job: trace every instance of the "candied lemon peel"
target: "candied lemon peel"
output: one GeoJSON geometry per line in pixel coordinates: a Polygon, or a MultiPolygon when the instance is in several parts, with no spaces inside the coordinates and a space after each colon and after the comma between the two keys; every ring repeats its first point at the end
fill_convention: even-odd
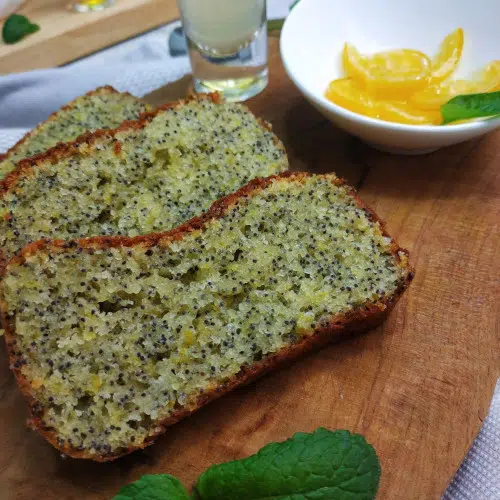
{"type": "Polygon", "coordinates": [[[334,80],[330,83],[325,93],[326,98],[332,102],[349,110],[366,116],[392,122],[416,125],[442,125],[441,106],[457,95],[495,91],[500,90],[500,61],[493,61],[469,80],[460,79],[454,80],[452,77],[460,62],[464,44],[464,34],[462,28],[458,28],[446,36],[441,43],[438,52],[431,58],[421,51],[409,49],[402,49],[380,52],[370,55],[361,54],[353,44],[345,43],[342,55],[342,59],[345,77],[334,80]]]}

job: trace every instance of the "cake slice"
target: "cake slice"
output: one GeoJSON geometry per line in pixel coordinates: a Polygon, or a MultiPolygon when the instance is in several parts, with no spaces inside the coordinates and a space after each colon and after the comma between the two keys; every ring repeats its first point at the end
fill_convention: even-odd
{"type": "Polygon", "coordinates": [[[99,461],[111,460],[148,445],[169,426],[215,398],[344,333],[360,332],[380,324],[413,277],[406,253],[385,232],[383,223],[335,175],[284,174],[254,181],[237,192],[216,202],[206,214],[168,232],[135,237],[99,237],[70,241],[41,241],[28,246],[8,263],[4,280],[1,300],[11,365],[20,387],[29,400],[32,426],[65,455],[99,461]]]}
{"type": "Polygon", "coordinates": [[[15,168],[17,162],[43,152],[59,143],[72,141],[82,134],[90,130],[116,128],[125,120],[136,120],[143,113],[152,109],[147,103],[127,93],[120,93],[108,85],[90,92],[69,103],[53,114],[49,118],[27,134],[7,152],[0,156],[0,180],[15,168]]]}
{"type": "Polygon", "coordinates": [[[0,247],[4,261],[28,243],[46,237],[67,239],[107,234],[132,236],[172,228],[208,209],[215,200],[238,189],[255,177],[264,177],[284,171],[288,165],[285,150],[267,124],[258,119],[244,106],[220,102],[216,94],[176,102],[145,116],[141,120],[126,123],[117,129],[85,135],[73,143],[59,146],[43,154],[21,162],[0,187],[0,247]]]}

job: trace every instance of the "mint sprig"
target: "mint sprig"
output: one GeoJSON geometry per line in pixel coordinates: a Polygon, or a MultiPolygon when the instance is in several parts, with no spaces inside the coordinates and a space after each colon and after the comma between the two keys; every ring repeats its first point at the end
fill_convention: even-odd
{"type": "Polygon", "coordinates": [[[168,474],[157,474],[155,475],[144,475],[138,480],[122,488],[118,494],[112,500],[189,500],[189,496],[186,490],[180,481],[176,478],[168,474]]]}
{"type": "Polygon", "coordinates": [[[377,490],[380,474],[380,466],[374,450],[361,435],[353,435],[346,431],[332,432],[322,427],[310,434],[298,433],[285,442],[268,444],[255,455],[248,458],[211,467],[201,475],[195,487],[196,498],[202,500],[225,500],[292,499],[296,500],[313,498],[316,500],[373,499],[377,490]]]}
{"type": "Polygon", "coordinates": [[[380,478],[380,465],[373,447],[367,443],[363,437],[343,430],[333,432],[320,427],[314,433],[298,433],[286,441],[268,444],[256,454],[247,458],[212,466],[200,476],[190,498],[178,480],[169,475],[145,476],[138,481],[122,489],[113,500],[205,500],[304,500],[308,499],[323,500],[370,500],[375,498],[380,478]]]}
{"type": "Polygon", "coordinates": [[[5,43],[12,44],[17,42],[29,34],[39,31],[40,27],[36,24],[30,22],[26,16],[18,14],[11,14],[6,20],[2,29],[2,38],[5,43]]]}
{"type": "Polygon", "coordinates": [[[445,104],[441,106],[441,113],[443,117],[443,124],[447,124],[459,120],[479,118],[495,117],[500,115],[500,91],[495,92],[483,93],[460,95],[453,98],[445,104]]]}

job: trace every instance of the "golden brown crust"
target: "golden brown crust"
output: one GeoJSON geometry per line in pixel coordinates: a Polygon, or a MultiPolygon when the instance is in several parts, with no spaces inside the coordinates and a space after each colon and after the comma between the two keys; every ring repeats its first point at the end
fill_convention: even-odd
{"type": "MultiPolygon", "coordinates": [[[[71,109],[77,101],[83,97],[86,97],[102,93],[114,93],[118,94],[119,92],[111,86],[107,85],[105,86],[99,87],[80,96],[71,101],[50,115],[46,120],[38,125],[27,133],[16,143],[4,153],[0,155],[0,162],[5,160],[21,145],[28,139],[42,126],[47,122],[52,120],[59,112],[71,109]]],[[[133,97],[130,93],[126,92],[121,93],[128,96],[133,97]]]]}
{"type": "MultiPolygon", "coordinates": [[[[171,425],[186,417],[204,405],[237,387],[251,382],[276,368],[289,363],[306,353],[338,338],[343,335],[362,332],[378,326],[384,319],[413,279],[414,272],[407,262],[401,262],[401,254],[407,257],[408,253],[394,242],[391,249],[395,257],[408,272],[406,277],[394,294],[376,303],[370,303],[347,313],[334,316],[314,330],[310,335],[305,335],[301,341],[242,369],[237,375],[211,390],[198,397],[195,403],[181,408],[162,421],[157,422],[154,426],[156,430],[142,444],[105,455],[93,455],[84,450],[78,450],[58,443],[56,432],[43,426],[43,410],[34,398],[29,381],[23,376],[19,362],[22,353],[16,353],[16,344],[14,318],[7,315],[7,306],[1,293],[0,304],[11,366],[21,390],[28,400],[31,418],[28,424],[64,454],[76,458],[89,459],[100,462],[110,461],[149,445],[171,425]]],[[[229,208],[240,199],[245,198],[257,193],[276,180],[287,179],[301,182],[312,174],[297,172],[287,172],[266,178],[255,179],[238,191],[215,202],[205,214],[192,219],[181,226],[170,231],[134,237],[118,236],[100,236],[66,242],[62,240],[42,240],[29,245],[9,261],[8,267],[22,265],[26,258],[36,253],[46,251],[67,252],[79,248],[86,250],[124,246],[142,246],[146,248],[157,245],[167,246],[173,241],[182,239],[189,232],[202,229],[210,220],[222,217],[229,208]]],[[[358,205],[368,213],[371,220],[380,223],[383,233],[387,235],[383,221],[356,196],[353,189],[352,194],[358,205]]],[[[337,185],[343,185],[345,181],[330,175],[321,175],[337,185]]]]}

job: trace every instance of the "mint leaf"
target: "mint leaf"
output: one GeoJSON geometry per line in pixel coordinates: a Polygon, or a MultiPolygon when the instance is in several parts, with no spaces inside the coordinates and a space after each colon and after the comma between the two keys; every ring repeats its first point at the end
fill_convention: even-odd
{"type": "Polygon", "coordinates": [[[332,432],[322,427],[310,434],[297,433],[290,439],[281,443],[271,443],[252,456],[244,459],[213,466],[203,473],[196,484],[193,498],[200,500],[369,500],[375,498],[380,476],[380,465],[374,450],[361,435],[353,435],[344,430],[332,432]]]}
{"type": "Polygon", "coordinates": [[[445,104],[441,106],[441,113],[443,117],[443,124],[451,123],[458,120],[487,117],[493,117],[500,114],[500,91],[495,92],[471,94],[457,96],[453,98],[445,104]]]}
{"type": "Polygon", "coordinates": [[[39,25],[31,23],[24,15],[12,14],[6,20],[3,26],[2,33],[2,38],[5,43],[10,44],[16,43],[27,35],[36,32],[40,29],[39,25]]]}
{"type": "Polygon", "coordinates": [[[189,500],[189,497],[182,483],[176,478],[168,474],[159,474],[157,475],[144,475],[138,480],[122,488],[119,492],[112,500],[189,500]]]}

